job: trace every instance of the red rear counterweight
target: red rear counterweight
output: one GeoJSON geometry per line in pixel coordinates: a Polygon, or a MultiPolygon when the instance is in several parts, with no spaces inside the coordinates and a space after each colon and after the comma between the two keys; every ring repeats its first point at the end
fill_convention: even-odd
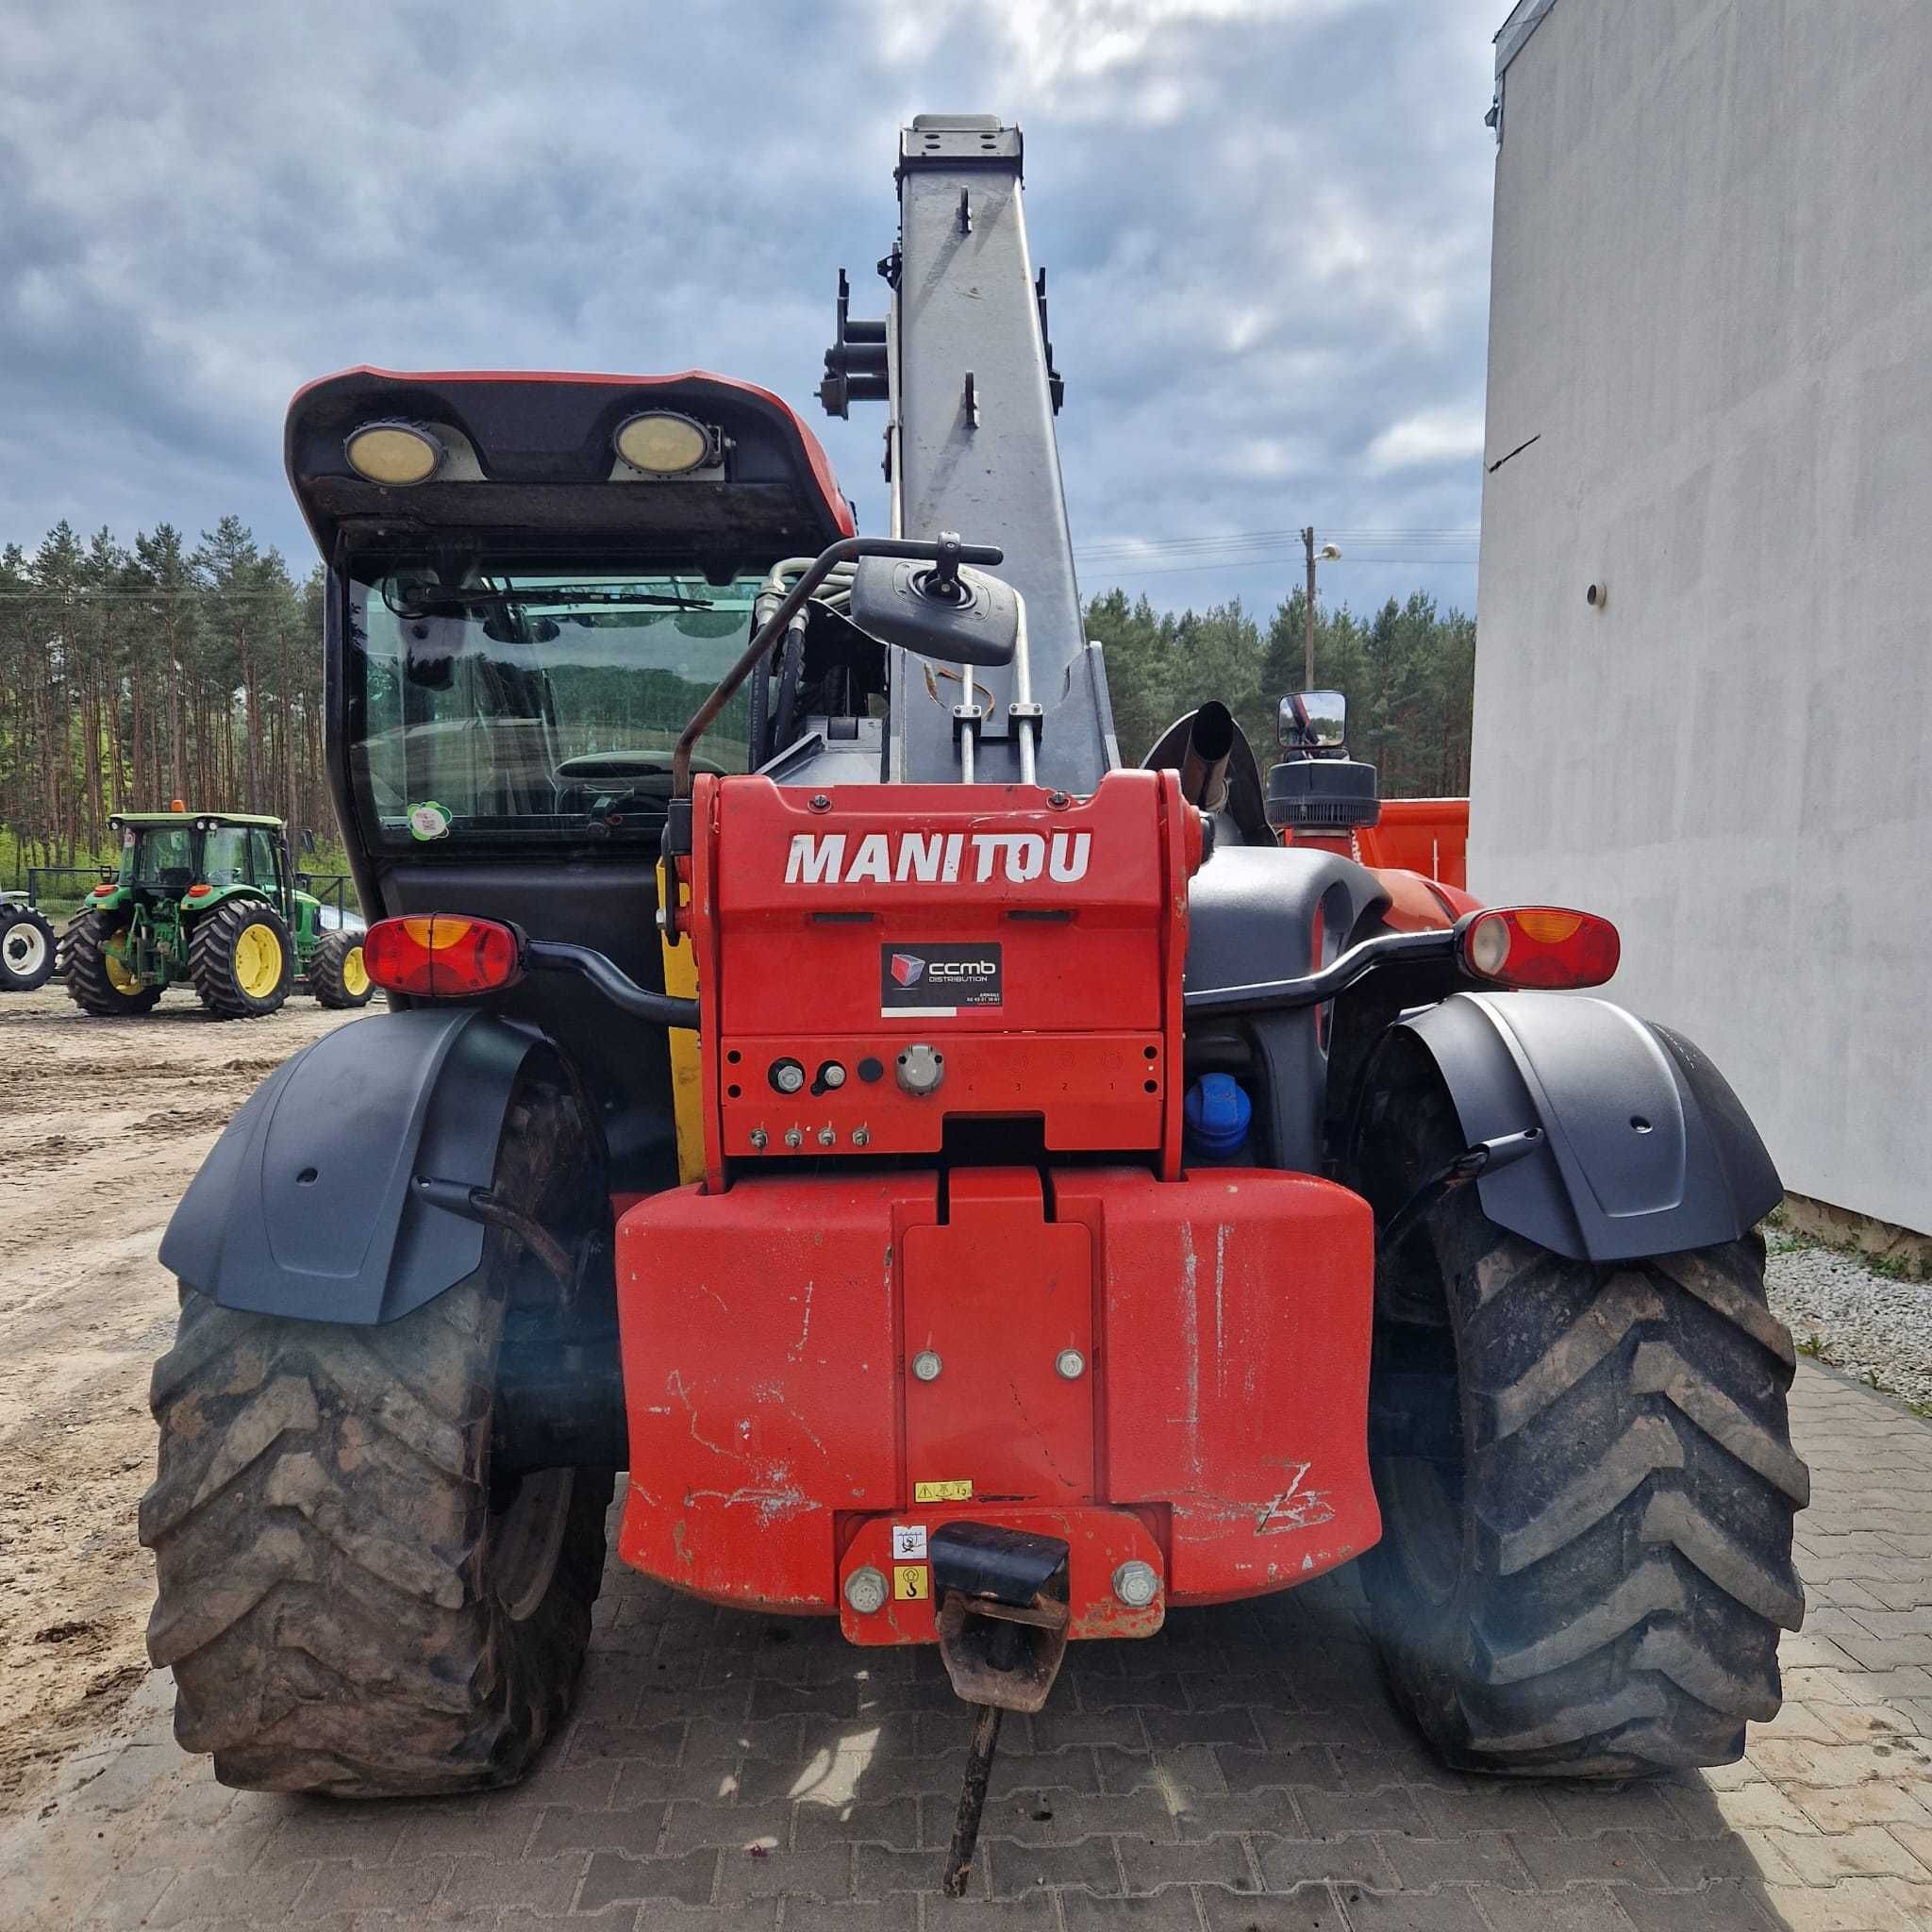
{"type": "Polygon", "coordinates": [[[632,1471],[621,1542],[627,1561],[707,1597],[771,1609],[839,1613],[855,1641],[933,1641],[927,1537],[943,1522],[988,1521],[1067,1541],[1074,1636],[1148,1634],[1172,1602],[1202,1602],[1285,1588],[1360,1553],[1380,1530],[1364,1453],[1374,1228],[1365,1202],[1310,1175],[1215,1169],[1183,1178],[1180,1143],[1180,1023],[1188,878],[1201,860],[1203,829],[1171,773],[1111,773],[1089,800],[1019,787],[860,788],[810,794],[755,778],[698,780],[690,910],[702,1010],[707,1180],[637,1204],[619,1223],[618,1275],[632,1471]],[[941,1162],[941,1148],[970,1125],[979,1156],[1009,1140],[1011,1165],[941,1162]]]}

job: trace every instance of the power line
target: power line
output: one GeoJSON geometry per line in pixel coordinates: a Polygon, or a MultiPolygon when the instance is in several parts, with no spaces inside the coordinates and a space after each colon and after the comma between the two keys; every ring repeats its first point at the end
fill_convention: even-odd
{"type": "MultiPolygon", "coordinates": [[[[1126,577],[1178,574],[1209,570],[1228,571],[1254,568],[1292,560],[1286,552],[1278,556],[1235,557],[1196,563],[1162,565],[1140,569],[1105,560],[1092,563],[1092,575],[1126,577]]],[[[1477,569],[1477,558],[1440,558],[1407,555],[1403,556],[1359,556],[1324,560],[1324,571],[1347,564],[1401,565],[1477,569]]],[[[1076,558],[1076,562],[1083,563],[1088,560],[1076,558]]]]}
{"type": "MultiPolygon", "coordinates": [[[[1298,532],[1286,537],[1252,533],[1229,537],[1098,543],[1078,548],[1075,556],[1091,560],[1216,555],[1238,551],[1289,552],[1299,547],[1298,532]]],[[[1377,535],[1362,532],[1335,533],[1350,541],[1407,550],[1431,550],[1451,546],[1460,549],[1478,541],[1475,532],[1410,537],[1399,534],[1377,535]]]]}

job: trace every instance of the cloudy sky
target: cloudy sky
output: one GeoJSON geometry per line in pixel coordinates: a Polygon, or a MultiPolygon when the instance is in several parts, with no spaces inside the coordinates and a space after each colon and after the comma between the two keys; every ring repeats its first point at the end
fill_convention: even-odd
{"type": "Polygon", "coordinates": [[[892,237],[896,128],[922,109],[997,110],[1025,128],[1030,240],[1050,275],[1053,336],[1069,393],[1059,433],[1084,590],[1120,582],[1169,605],[1239,594],[1266,610],[1292,578],[1307,521],[1343,547],[1323,588],[1360,608],[1419,585],[1465,608],[1474,603],[1493,144],[1482,122],[1504,0],[847,0],[830,4],[456,0],[214,0],[192,8],[134,0],[8,0],[0,40],[0,538],[32,545],[58,517],[123,537],[167,518],[193,534],[231,508],[303,567],[309,552],[278,467],[282,409],[301,381],[344,365],[669,371],[697,364],[763,382],[808,408],[868,529],[884,526],[877,405],[833,423],[813,400],[841,264],[863,292],[892,237]]]}

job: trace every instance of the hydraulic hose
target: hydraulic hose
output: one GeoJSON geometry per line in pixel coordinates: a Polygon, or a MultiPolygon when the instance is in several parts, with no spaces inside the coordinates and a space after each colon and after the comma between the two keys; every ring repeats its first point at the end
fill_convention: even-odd
{"type": "Polygon", "coordinates": [[[766,741],[770,692],[770,665],[768,660],[756,667],[751,675],[748,698],[748,735],[749,748],[748,768],[756,772],[776,749],[776,744],[768,745],[766,741]]]}
{"type": "Polygon", "coordinates": [[[782,651],[780,676],[772,755],[791,744],[796,730],[798,704],[804,658],[804,639],[807,619],[801,610],[787,627],[782,651]]]}
{"type": "MultiPolygon", "coordinates": [[[[816,559],[809,558],[790,558],[775,563],[769,572],[760,591],[760,615],[767,614],[762,608],[762,601],[768,594],[774,598],[773,608],[790,589],[790,580],[810,569],[816,559]]],[[[850,562],[836,565],[826,575],[815,595],[815,600],[836,608],[849,606],[853,566],[850,562]]]]}

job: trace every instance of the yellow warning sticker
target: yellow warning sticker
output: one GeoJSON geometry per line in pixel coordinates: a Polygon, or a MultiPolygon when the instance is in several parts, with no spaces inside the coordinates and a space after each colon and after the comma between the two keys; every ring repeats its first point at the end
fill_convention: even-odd
{"type": "Polygon", "coordinates": [[[928,1570],[924,1564],[900,1564],[894,1566],[894,1597],[898,1600],[924,1600],[929,1596],[928,1570]]]}
{"type": "Polygon", "coordinates": [[[973,1484],[969,1478],[940,1481],[920,1481],[915,1483],[915,1501],[921,1503],[966,1501],[973,1497],[973,1484]]]}

